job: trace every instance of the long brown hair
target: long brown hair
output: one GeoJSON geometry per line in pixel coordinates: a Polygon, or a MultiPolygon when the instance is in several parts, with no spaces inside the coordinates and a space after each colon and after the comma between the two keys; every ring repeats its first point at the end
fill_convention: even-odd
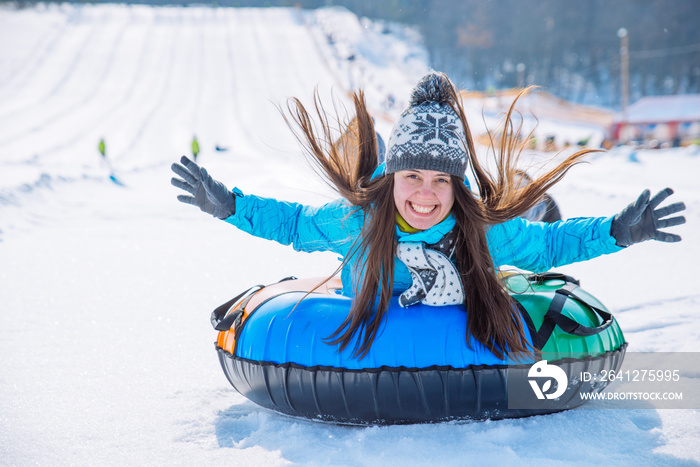
{"type": "MultiPolygon", "coordinates": [[[[580,161],[591,150],[582,150],[570,156],[550,170],[522,188],[518,182],[517,164],[525,144],[519,142],[522,125],[514,127],[513,116],[516,102],[528,89],[520,92],[507,112],[499,144],[491,144],[496,170],[493,175],[485,170],[477,158],[474,143],[457,90],[449,84],[449,103],[462,122],[466,137],[464,144],[470,159],[470,166],[477,184],[478,196],[470,191],[459,177],[452,177],[455,199],[453,212],[456,219],[457,239],[455,262],[464,286],[467,315],[466,340],[470,343],[470,336],[484,345],[500,359],[510,356],[516,360],[528,355],[532,349],[524,334],[522,318],[513,305],[513,301],[498,276],[489,251],[486,234],[490,225],[504,222],[522,214],[540,201],[547,190],[559,181],[571,167],[580,161]]],[[[334,121],[355,144],[335,144],[329,118],[317,94],[313,104],[320,123],[316,125],[299,99],[291,99],[288,109],[291,120],[285,118],[310,156],[312,161],[332,187],[351,204],[365,213],[365,221],[360,235],[338,269],[343,269],[354,257],[356,266],[353,272],[355,288],[350,312],[342,324],[328,339],[330,344],[338,344],[340,352],[354,341],[353,354],[361,359],[368,353],[388,308],[392,293],[396,247],[395,229],[394,176],[370,178],[378,164],[376,133],[364,99],[364,93],[352,94],[356,114],[351,125],[342,123],[339,117],[334,121]]]]}

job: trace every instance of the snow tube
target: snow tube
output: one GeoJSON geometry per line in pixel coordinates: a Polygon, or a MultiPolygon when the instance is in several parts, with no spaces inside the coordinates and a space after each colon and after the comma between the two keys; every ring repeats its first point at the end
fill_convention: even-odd
{"type": "Polygon", "coordinates": [[[310,293],[322,280],[283,280],[269,287],[256,286],[216,309],[211,316],[212,325],[219,331],[216,346],[220,362],[228,380],[238,392],[259,405],[288,415],[343,424],[400,424],[437,422],[459,419],[501,419],[551,413],[578,407],[587,401],[583,395],[600,392],[608,384],[603,379],[582,376],[620,370],[626,346],[623,335],[615,319],[598,300],[580,288],[574,279],[560,274],[531,275],[511,275],[504,279],[527,326],[527,334],[536,351],[529,361],[501,360],[476,340],[465,341],[467,310],[462,306],[432,307],[421,304],[402,309],[394,299],[368,355],[361,360],[352,356],[352,344],[343,352],[323,341],[340,326],[350,310],[350,299],[338,293],[339,281],[334,279],[310,293]]]}

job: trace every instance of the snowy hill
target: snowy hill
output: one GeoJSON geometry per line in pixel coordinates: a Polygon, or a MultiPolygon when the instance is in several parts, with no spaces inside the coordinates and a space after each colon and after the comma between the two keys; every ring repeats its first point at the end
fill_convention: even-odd
{"type": "MultiPolygon", "coordinates": [[[[335,255],[307,254],[248,236],[176,201],[176,190],[169,185],[170,164],[189,151],[195,134],[202,148],[199,159],[215,177],[244,191],[318,205],[333,196],[312,174],[276,106],[283,106],[290,95],[310,104],[315,86],[325,101],[332,95],[347,106],[347,92],[363,86],[384,136],[403,107],[412,84],[427,70],[425,51],[413,32],[360,19],[343,10],[172,8],[114,5],[91,6],[44,5],[18,10],[0,6],[0,44],[0,79],[0,463],[4,465],[595,465],[699,465],[699,410],[625,410],[585,409],[528,419],[419,426],[352,428],[294,420],[263,410],[236,393],[225,379],[215,355],[209,312],[245,287],[286,277],[329,275],[338,264],[335,255]],[[99,138],[105,138],[109,165],[97,151],[99,138]],[[110,182],[112,173],[124,186],[110,182]]],[[[577,168],[552,192],[565,217],[613,215],[648,187],[655,191],[670,185],[687,205],[687,225],[674,229],[685,238],[679,245],[642,244],[618,254],[563,268],[606,304],[617,317],[633,352],[700,352],[700,294],[693,278],[700,256],[699,150],[692,148],[631,153],[623,148],[589,158],[591,163],[577,168]]],[[[557,121],[547,121],[547,131],[557,132],[557,121]]],[[[562,122],[560,131],[572,132],[571,122],[562,122]]]]}

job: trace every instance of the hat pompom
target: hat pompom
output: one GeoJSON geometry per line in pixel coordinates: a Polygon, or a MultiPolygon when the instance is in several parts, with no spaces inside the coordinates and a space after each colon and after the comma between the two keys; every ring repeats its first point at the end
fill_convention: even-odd
{"type": "Polygon", "coordinates": [[[451,95],[453,90],[452,85],[447,77],[442,74],[433,72],[426,75],[420,80],[412,91],[409,103],[410,107],[418,106],[426,102],[435,102],[441,104],[449,103],[451,100],[451,95]]]}

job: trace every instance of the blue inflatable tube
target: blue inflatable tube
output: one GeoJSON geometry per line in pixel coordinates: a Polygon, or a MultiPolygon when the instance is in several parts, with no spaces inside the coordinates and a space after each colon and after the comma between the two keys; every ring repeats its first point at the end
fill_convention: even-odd
{"type": "Polygon", "coordinates": [[[433,307],[419,304],[403,309],[393,300],[369,353],[362,359],[354,358],[352,344],[342,352],[325,341],[342,323],[350,309],[351,300],[328,289],[319,294],[296,290],[294,281],[239,296],[213,313],[212,322],[219,331],[217,350],[224,373],[234,388],[257,404],[288,415],[346,424],[390,424],[435,422],[459,419],[511,418],[555,412],[581,406],[586,400],[579,395],[601,391],[607,383],[584,381],[578,376],[583,372],[593,374],[620,369],[626,344],[613,318],[607,320],[597,301],[593,306],[582,302],[580,289],[575,299],[569,299],[562,313],[579,321],[578,335],[563,331],[555,324],[552,333],[546,337],[547,345],[540,345],[550,310],[526,310],[542,307],[531,303],[533,299],[543,299],[550,306],[562,286],[533,288],[517,302],[528,325],[527,336],[538,351],[555,345],[559,357],[555,363],[566,375],[568,387],[557,399],[515,406],[511,403],[514,393],[531,393],[532,366],[545,355],[537,351],[530,359],[518,362],[499,359],[477,340],[465,341],[467,311],[461,306],[433,307]]]}
{"type": "Polygon", "coordinates": [[[391,367],[420,368],[434,366],[449,366],[460,368],[472,365],[509,365],[509,361],[498,359],[478,341],[472,339],[470,349],[466,341],[466,315],[460,307],[450,306],[437,308],[419,304],[406,308],[399,307],[396,298],[392,299],[389,312],[366,357],[359,361],[351,355],[352,347],[340,353],[336,346],[329,345],[323,340],[332,334],[342,323],[350,310],[350,299],[340,295],[315,294],[304,299],[304,292],[283,294],[261,305],[255,312],[255,320],[249,320],[240,335],[237,355],[248,360],[281,363],[292,362],[307,367],[320,366],[358,370],[368,368],[391,367]],[[396,346],[397,342],[403,342],[403,346],[396,346]]]}

